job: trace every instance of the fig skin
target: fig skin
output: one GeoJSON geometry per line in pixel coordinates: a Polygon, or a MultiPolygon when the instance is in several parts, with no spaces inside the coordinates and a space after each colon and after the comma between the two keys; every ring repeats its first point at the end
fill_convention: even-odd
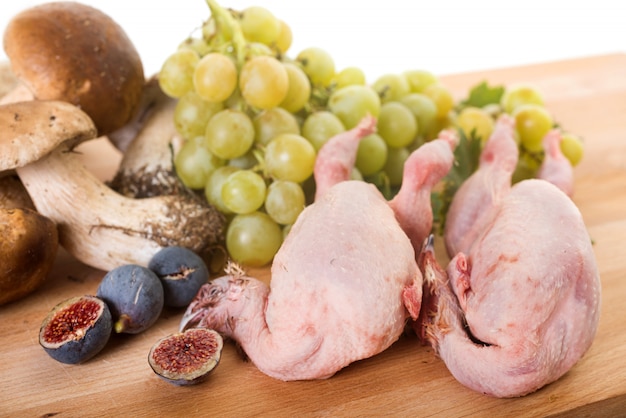
{"type": "Polygon", "coordinates": [[[112,332],[112,318],[109,308],[103,300],[91,295],[84,295],[67,299],[56,305],[45,318],[42,323],[39,334],[39,343],[50,357],[60,362],[68,364],[75,364],[82,363],[92,358],[104,348],[108,341],[112,332]],[[76,324],[81,324],[80,328],[76,324]]]}
{"type": "Polygon", "coordinates": [[[223,338],[217,331],[206,328],[191,328],[181,332],[172,334],[160,339],[151,347],[148,357],[149,364],[153,371],[162,379],[177,386],[184,386],[193,385],[203,382],[219,363],[223,346],[223,338]]]}
{"type": "Polygon", "coordinates": [[[104,300],[110,308],[114,323],[114,329],[116,333],[138,334],[146,330],[157,321],[164,307],[164,292],[161,282],[154,272],[147,268],[136,264],[126,264],[113,269],[106,273],[98,287],[96,295],[104,300]]]}
{"type": "Polygon", "coordinates": [[[155,254],[148,264],[148,268],[155,272],[161,281],[164,289],[165,306],[175,308],[179,308],[188,306],[196,295],[202,285],[208,282],[209,274],[206,264],[202,258],[190,249],[178,246],[172,246],[164,248],[155,254]]]}
{"type": "Polygon", "coordinates": [[[57,226],[52,220],[31,209],[22,208],[2,209],[0,211],[0,274],[0,305],[15,301],[24,297],[39,288],[46,279],[54,263],[59,245],[57,226]]]}

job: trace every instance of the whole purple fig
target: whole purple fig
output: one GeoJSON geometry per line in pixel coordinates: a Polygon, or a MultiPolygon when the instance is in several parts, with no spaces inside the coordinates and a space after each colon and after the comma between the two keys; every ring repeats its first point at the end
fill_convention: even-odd
{"type": "Polygon", "coordinates": [[[159,317],[164,305],[164,296],[163,287],[159,279],[154,272],[145,267],[133,264],[118,266],[107,273],[103,278],[97,290],[97,296],[103,299],[109,306],[114,322],[114,331],[120,333],[137,334],[149,328],[159,317]]]}
{"type": "Polygon", "coordinates": [[[165,302],[165,306],[177,308],[188,306],[203,284],[207,283],[209,276],[208,269],[204,261],[201,257],[191,250],[180,246],[172,246],[164,248],[155,254],[148,264],[148,268],[155,272],[161,281],[164,289],[165,302]]]}
{"type": "Polygon", "coordinates": [[[67,299],[55,306],[42,322],[39,334],[39,343],[52,358],[62,363],[75,364],[86,361],[94,356],[103,349],[110,337],[112,330],[112,317],[108,307],[104,301],[94,296],[87,295],[67,299]]]}

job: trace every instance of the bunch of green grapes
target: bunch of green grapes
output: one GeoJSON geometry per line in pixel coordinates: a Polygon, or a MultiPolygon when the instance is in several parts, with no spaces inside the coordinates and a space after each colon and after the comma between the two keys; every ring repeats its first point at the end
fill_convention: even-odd
{"type": "MultiPolygon", "coordinates": [[[[397,74],[386,74],[368,84],[364,72],[358,66],[337,70],[333,58],[326,50],[315,47],[306,48],[293,57],[288,55],[293,35],[288,24],[263,7],[254,6],[238,11],[223,8],[214,0],[206,0],[210,10],[210,16],[197,35],[188,38],[165,60],[158,77],[162,91],[178,100],[173,122],[184,141],[174,160],[178,175],[188,187],[203,192],[207,200],[228,217],[226,247],[232,259],[246,265],[261,266],[270,262],[293,223],[312,198],[315,186],[312,177],[317,152],[332,136],[352,128],[367,114],[377,117],[377,132],[363,139],[359,146],[353,177],[374,183],[390,196],[401,183],[404,162],[413,150],[435,137],[441,129],[456,126],[487,138],[493,128],[493,115],[484,109],[465,109],[457,114],[452,93],[436,76],[426,70],[412,70],[397,74]]],[[[508,112],[515,112],[521,144],[533,152],[538,146],[537,131],[547,126],[546,113],[532,93],[510,91],[501,105],[508,112]],[[521,110],[526,106],[536,106],[529,110],[521,110]]],[[[580,151],[564,139],[563,145],[571,157],[580,151]]]]}
{"type": "Polygon", "coordinates": [[[290,48],[292,32],[287,24],[262,7],[250,7],[239,12],[225,9],[212,0],[208,0],[210,16],[197,35],[186,39],[164,62],[158,76],[161,89],[170,96],[178,100],[174,114],[174,125],[184,141],[174,158],[177,174],[188,187],[203,192],[207,200],[228,217],[229,224],[226,236],[226,244],[231,257],[245,264],[258,266],[269,263],[282,242],[284,229],[293,223],[305,206],[305,195],[302,184],[312,173],[316,153],[314,146],[300,135],[300,125],[295,115],[309,101],[310,83],[299,64],[279,58],[290,48]]]}
{"type": "Polygon", "coordinates": [[[379,117],[379,132],[364,139],[359,149],[354,177],[368,180],[383,173],[395,183],[401,182],[401,167],[418,133],[418,119],[424,127],[434,115],[435,103],[423,93],[418,99],[408,94],[422,90],[432,77],[421,74],[402,76],[407,95],[393,102],[387,91],[383,96],[376,85],[367,85],[363,71],[355,66],[337,72],[332,56],[323,49],[312,47],[302,50],[292,59],[287,54],[293,38],[289,26],[263,7],[252,7],[239,11],[224,9],[213,0],[207,0],[211,13],[198,36],[188,38],[165,61],[159,74],[159,83],[164,92],[178,100],[173,121],[184,141],[174,160],[178,175],[189,188],[204,191],[207,200],[228,217],[229,224],[226,236],[227,250],[233,259],[247,265],[260,266],[271,261],[285,234],[311,199],[315,187],[312,177],[317,152],[329,138],[355,126],[367,113],[379,117]]]}
{"type": "MultiPolygon", "coordinates": [[[[514,181],[534,177],[543,160],[544,154],[543,139],[549,131],[557,127],[554,117],[545,105],[542,93],[537,87],[526,84],[518,84],[509,86],[505,89],[497,106],[492,104],[481,107],[471,106],[465,107],[454,115],[454,123],[468,138],[472,136],[480,139],[484,145],[493,130],[496,117],[503,112],[513,116],[515,123],[515,134],[519,144],[520,156],[514,177],[514,181]]],[[[563,154],[570,162],[575,167],[582,158],[584,152],[582,139],[571,132],[558,128],[562,130],[560,147],[563,154]]]]}

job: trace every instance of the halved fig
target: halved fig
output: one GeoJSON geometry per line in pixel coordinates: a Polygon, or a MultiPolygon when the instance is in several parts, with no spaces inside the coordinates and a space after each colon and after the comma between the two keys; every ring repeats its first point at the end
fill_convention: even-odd
{"type": "Polygon", "coordinates": [[[112,330],[112,318],[109,308],[103,300],[94,296],[87,295],[70,298],[56,305],[47,316],[42,323],[39,334],[39,343],[52,358],[62,363],[73,364],[81,363],[93,357],[104,348],[110,337],[112,330]]]}
{"type": "Polygon", "coordinates": [[[220,359],[223,346],[223,338],[218,332],[207,328],[191,328],[181,332],[172,334],[161,339],[154,344],[149,352],[148,361],[152,369],[158,376],[171,383],[180,386],[196,384],[202,382],[217,365],[220,359]]]}

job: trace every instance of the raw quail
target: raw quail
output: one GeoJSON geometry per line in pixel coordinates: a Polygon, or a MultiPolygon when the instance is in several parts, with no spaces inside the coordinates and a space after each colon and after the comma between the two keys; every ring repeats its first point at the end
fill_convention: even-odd
{"type": "Polygon", "coordinates": [[[503,118],[484,149],[480,167],[454,198],[452,207],[459,210],[449,214],[446,243],[452,257],[445,271],[438,266],[430,243],[421,254],[419,263],[425,277],[426,289],[423,303],[422,328],[418,330],[425,340],[431,344],[456,379],[471,389],[496,397],[514,397],[526,395],[558,379],[580,360],[591,345],[596,333],[600,313],[601,291],[599,274],[590,238],[579,210],[565,192],[550,182],[542,179],[524,180],[511,187],[509,178],[518,154],[509,119],[503,118]]]}
{"type": "MultiPolygon", "coordinates": [[[[398,204],[392,209],[381,193],[372,185],[362,181],[348,180],[360,138],[374,132],[376,121],[367,117],[356,128],[332,138],[320,151],[314,172],[317,188],[316,200],[301,213],[274,259],[269,287],[257,279],[240,274],[230,274],[213,280],[202,288],[183,316],[181,327],[202,326],[212,328],[237,341],[249,358],[263,373],[281,380],[300,380],[328,378],[352,362],[379,354],[400,337],[409,317],[416,319],[420,311],[423,281],[410,240],[396,219],[398,211],[409,211],[414,216],[419,216],[420,208],[398,204]]],[[[407,186],[402,193],[413,193],[428,185],[416,184],[413,191],[407,186]]],[[[431,211],[429,203],[422,211],[431,211]]]]}

